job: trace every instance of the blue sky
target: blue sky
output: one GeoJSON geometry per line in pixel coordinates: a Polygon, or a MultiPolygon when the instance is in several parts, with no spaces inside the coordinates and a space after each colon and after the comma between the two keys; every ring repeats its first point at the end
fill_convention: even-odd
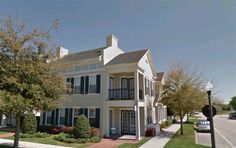
{"type": "Polygon", "coordinates": [[[150,48],[152,52],[158,71],[167,71],[169,66],[173,61],[178,60],[188,63],[202,71],[206,79],[213,79],[213,83],[218,96],[227,100],[236,94],[236,1],[232,0],[141,0],[72,0],[14,0],[0,0],[0,15],[6,15],[17,16],[26,20],[27,23],[32,26],[49,26],[55,19],[59,19],[60,24],[60,28],[53,32],[53,40],[57,43],[74,52],[105,46],[105,37],[110,34],[117,36],[119,40],[119,46],[126,51],[131,51],[146,48],[150,48]]]}

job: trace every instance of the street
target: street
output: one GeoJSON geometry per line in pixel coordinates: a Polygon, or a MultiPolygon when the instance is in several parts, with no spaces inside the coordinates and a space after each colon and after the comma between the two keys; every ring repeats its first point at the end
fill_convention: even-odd
{"type": "MultiPolygon", "coordinates": [[[[214,117],[215,138],[217,148],[236,148],[236,138],[235,140],[236,134],[236,120],[230,120],[228,119],[228,115],[218,115],[214,117]]],[[[210,146],[211,144],[210,133],[199,133],[201,132],[195,134],[197,135],[196,139],[197,143],[199,144],[206,145],[210,146]]]]}

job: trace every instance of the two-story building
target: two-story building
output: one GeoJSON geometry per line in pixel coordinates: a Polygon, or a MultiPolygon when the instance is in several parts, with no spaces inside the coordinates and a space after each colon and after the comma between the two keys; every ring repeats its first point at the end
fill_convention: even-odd
{"type": "Polygon", "coordinates": [[[118,39],[113,35],[111,35],[106,38],[106,46],[99,48],[76,53],[69,54],[67,49],[62,48],[58,51],[59,61],[62,66],[62,74],[65,78],[65,81],[71,84],[72,92],[68,101],[64,102],[62,107],[41,114],[41,124],[50,125],[61,125],[72,126],[75,124],[77,116],[84,114],[89,120],[91,126],[94,127],[100,128],[102,136],[103,135],[109,136],[111,134],[129,134],[136,135],[137,140],[138,139],[145,135],[146,124],[157,123],[155,107],[154,108],[155,92],[155,80],[157,77],[157,71],[151,53],[149,49],[127,52],[119,48],[118,43],[118,39]]]}

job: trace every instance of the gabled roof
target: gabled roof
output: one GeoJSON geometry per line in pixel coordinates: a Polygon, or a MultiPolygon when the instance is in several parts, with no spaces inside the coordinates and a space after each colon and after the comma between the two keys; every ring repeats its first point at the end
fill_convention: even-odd
{"type": "Polygon", "coordinates": [[[157,76],[156,82],[157,81],[162,81],[162,80],[164,76],[164,72],[160,72],[156,74],[157,76]]]}
{"type": "Polygon", "coordinates": [[[58,60],[61,61],[71,61],[82,60],[90,58],[96,58],[100,55],[102,54],[102,50],[108,47],[100,47],[102,48],[98,48],[85,51],[74,53],[69,54],[58,60]]]}
{"type": "Polygon", "coordinates": [[[145,54],[148,50],[149,49],[143,49],[145,50],[140,50],[131,52],[127,52],[119,55],[114,58],[109,62],[105,65],[110,65],[125,64],[134,63],[138,63],[140,60],[145,54]]]}

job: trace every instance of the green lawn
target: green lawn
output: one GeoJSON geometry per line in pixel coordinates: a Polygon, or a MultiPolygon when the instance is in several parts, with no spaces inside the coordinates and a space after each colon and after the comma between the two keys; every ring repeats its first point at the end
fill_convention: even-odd
{"type": "Polygon", "coordinates": [[[125,143],[118,146],[117,148],[137,148],[144,144],[145,143],[152,138],[150,137],[146,137],[142,139],[139,143],[133,144],[125,143]]]}
{"type": "MultiPolygon", "coordinates": [[[[87,145],[87,143],[85,144],[67,143],[60,142],[56,140],[53,139],[53,136],[49,136],[51,137],[43,138],[35,138],[37,137],[31,138],[21,138],[20,141],[24,141],[36,143],[47,144],[53,145],[57,145],[71,147],[80,148],[84,148],[90,145],[89,142],[87,145]]],[[[14,137],[13,136],[11,137],[4,138],[7,139],[12,139],[13,141],[14,137]]]]}
{"type": "Polygon", "coordinates": [[[0,130],[0,134],[4,134],[9,133],[8,131],[4,131],[0,130]]]}
{"type": "Polygon", "coordinates": [[[209,147],[196,144],[195,143],[195,139],[194,130],[193,125],[194,127],[194,122],[197,120],[193,118],[188,118],[190,119],[188,123],[185,123],[183,127],[184,129],[184,135],[181,136],[180,134],[180,130],[175,134],[165,146],[164,148],[174,148],[172,147],[177,148],[209,148],[209,147]]]}

